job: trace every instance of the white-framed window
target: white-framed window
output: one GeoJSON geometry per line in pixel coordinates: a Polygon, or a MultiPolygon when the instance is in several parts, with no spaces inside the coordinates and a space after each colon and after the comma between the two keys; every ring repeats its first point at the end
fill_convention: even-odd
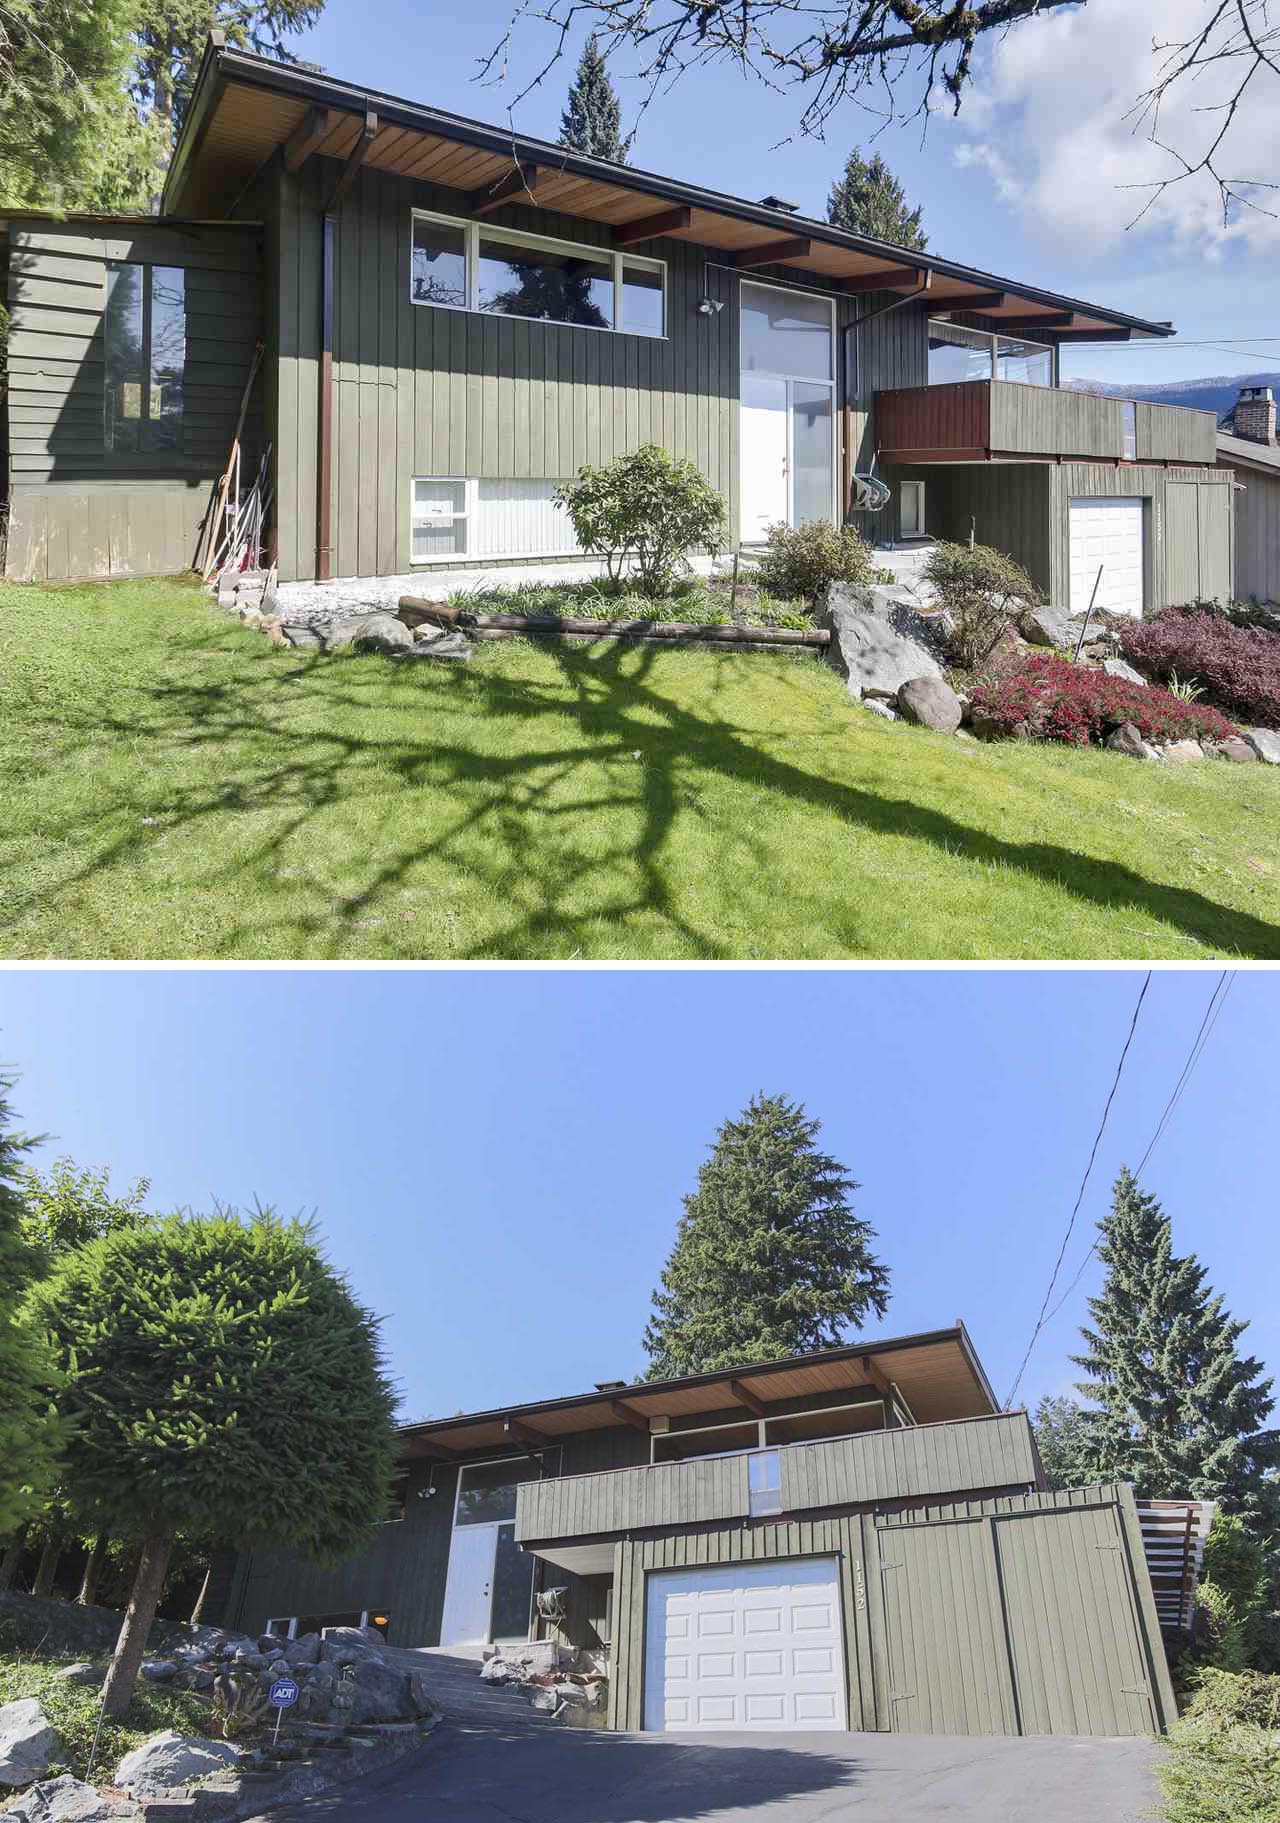
{"type": "Polygon", "coordinates": [[[581,555],[568,512],[553,497],[562,483],[558,478],[498,479],[467,477],[414,477],[411,482],[411,560],[415,565],[469,558],[532,558],[581,555]]]}
{"type": "Polygon", "coordinates": [[[270,1635],[290,1640],[296,1638],[297,1626],[297,1616],[292,1617],[277,1617],[268,1619],[265,1626],[265,1632],[270,1635]]]}
{"type": "Polygon", "coordinates": [[[899,485],[900,502],[899,517],[900,536],[904,538],[921,537],[925,536],[925,483],[920,480],[904,480],[899,485]]]}
{"type": "Polygon", "coordinates": [[[419,210],[411,211],[410,300],[416,304],[522,318],[655,338],[666,335],[666,262],[636,256],[629,252],[564,241],[419,210]]]}
{"type": "Polygon", "coordinates": [[[780,1479],[780,1455],[776,1449],[750,1455],[748,1466],[749,1515],[753,1517],[780,1514],[782,1510],[780,1479]]]}

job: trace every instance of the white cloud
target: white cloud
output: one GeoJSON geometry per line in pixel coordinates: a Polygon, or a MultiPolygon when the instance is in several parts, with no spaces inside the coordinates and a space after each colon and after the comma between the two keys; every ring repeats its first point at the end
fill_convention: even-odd
{"type": "MultiPolygon", "coordinates": [[[[953,154],[958,165],[986,169],[996,195],[1048,238],[1073,237],[1078,256],[1114,249],[1152,192],[1133,186],[1175,175],[1178,161],[1151,141],[1151,121],[1138,122],[1134,105],[1153,82],[1163,57],[1153,47],[1154,36],[1166,43],[1190,36],[1207,21],[1206,0],[1162,0],[1158,8],[1132,0],[1092,0],[1086,8],[1056,13],[1011,29],[990,51],[955,124],[968,136],[953,154]]],[[[1280,246],[1280,219],[1254,210],[1237,210],[1224,228],[1219,191],[1211,176],[1201,174],[1171,186],[1144,216],[1138,231],[1217,260],[1233,242],[1258,250],[1280,246]]],[[[1235,118],[1220,167],[1229,178],[1280,181],[1280,81],[1265,71],[1256,77],[1235,118]]],[[[1212,64],[1191,83],[1184,77],[1171,89],[1160,110],[1160,139],[1194,164],[1219,128],[1219,106],[1242,73],[1239,61],[1227,68],[1212,64]]],[[[1280,190],[1259,195],[1263,208],[1280,210],[1280,190]]]]}

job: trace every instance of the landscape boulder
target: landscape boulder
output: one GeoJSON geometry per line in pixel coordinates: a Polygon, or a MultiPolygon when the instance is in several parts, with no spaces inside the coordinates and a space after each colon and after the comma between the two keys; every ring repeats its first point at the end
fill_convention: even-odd
{"type": "Polygon", "coordinates": [[[46,1718],[37,1698],[23,1698],[0,1707],[0,1787],[22,1788],[41,1778],[51,1765],[62,1758],[62,1745],[56,1732],[46,1718]]]}
{"type": "MultiPolygon", "coordinates": [[[[943,678],[942,666],[926,642],[899,631],[891,619],[854,602],[873,593],[847,584],[831,584],[827,591],[825,605],[818,611],[818,624],[830,630],[833,637],[827,649],[828,659],[846,680],[851,695],[861,697],[872,695],[892,699],[903,685],[921,677],[943,678]]],[[[917,620],[924,618],[917,611],[904,609],[903,614],[915,613],[917,620]]]]}
{"type": "Polygon", "coordinates": [[[1258,755],[1254,747],[1242,736],[1232,736],[1215,743],[1214,752],[1220,757],[1236,763],[1256,763],[1258,755]]]}
{"type": "Polygon", "coordinates": [[[1147,681],[1136,669],[1120,658],[1110,657],[1103,659],[1101,667],[1106,674],[1140,686],[1145,685],[1147,681]]]}
{"type": "Polygon", "coordinates": [[[1198,741],[1189,738],[1169,743],[1164,748],[1165,759],[1175,763],[1188,763],[1204,759],[1205,755],[1198,741]]]}
{"type": "Polygon", "coordinates": [[[232,1743],[182,1735],[174,1730],[168,1730],[151,1737],[122,1758],[115,1769],[114,1784],[135,1797],[154,1796],[235,1765],[240,1757],[239,1751],[232,1743]]]}
{"type": "Polygon", "coordinates": [[[1125,723],[1112,731],[1105,743],[1108,749],[1141,759],[1152,760],[1159,760],[1160,756],[1157,750],[1144,739],[1135,725],[1131,723],[1125,723]]]}
{"type": "Polygon", "coordinates": [[[903,685],[897,693],[897,707],[907,720],[945,734],[955,733],[961,723],[963,710],[960,700],[943,678],[922,676],[903,685]]]}
{"type": "Polygon", "coordinates": [[[1073,651],[1081,630],[1063,610],[1046,605],[1028,607],[1021,616],[1021,629],[1024,636],[1030,643],[1038,646],[1073,651]]]}
{"type": "Polygon", "coordinates": [[[140,1815],[132,1805],[103,1797],[96,1788],[68,1774],[35,1785],[4,1812],[5,1823],[113,1823],[113,1819],[123,1823],[140,1815]]]}
{"type": "Polygon", "coordinates": [[[390,613],[375,612],[334,620],[324,637],[325,650],[330,652],[349,643],[354,652],[392,654],[411,649],[413,644],[413,635],[407,627],[390,613]]]}
{"type": "Polygon", "coordinates": [[[1247,728],[1242,730],[1242,737],[1250,744],[1260,761],[1274,765],[1280,765],[1280,732],[1259,728],[1247,728]]]}
{"type": "Polygon", "coordinates": [[[319,1662],[321,1651],[321,1639],[319,1633],[308,1633],[298,1638],[288,1641],[284,1647],[284,1656],[291,1667],[314,1666],[319,1662]]]}
{"type": "Polygon", "coordinates": [[[383,1662],[370,1659],[352,1666],[353,1674],[335,1688],[335,1698],[340,1693],[347,1695],[350,1703],[341,1706],[348,1711],[346,1719],[357,1724],[395,1720],[408,1714],[410,1709],[407,1675],[383,1662]]]}
{"type": "Polygon", "coordinates": [[[78,1661],[61,1668],[56,1674],[62,1681],[79,1685],[100,1685],[106,1675],[103,1666],[86,1661],[78,1661]]]}
{"type": "Polygon", "coordinates": [[[172,1659],[143,1659],[140,1669],[141,1676],[151,1682],[169,1682],[174,1680],[178,1673],[178,1666],[172,1659]]]}
{"type": "Polygon", "coordinates": [[[861,707],[877,716],[895,723],[899,718],[897,711],[886,702],[878,698],[867,697],[863,699],[861,707]]]}
{"type": "Polygon", "coordinates": [[[951,624],[949,616],[930,607],[931,589],[900,584],[875,584],[864,586],[842,583],[828,585],[827,598],[829,604],[833,598],[856,611],[871,613],[889,624],[895,632],[924,646],[938,661],[943,659],[951,624]]]}
{"type": "Polygon", "coordinates": [[[473,642],[461,631],[451,631],[423,623],[413,631],[411,648],[396,655],[416,659],[433,659],[457,662],[469,662],[474,652],[473,642]]]}

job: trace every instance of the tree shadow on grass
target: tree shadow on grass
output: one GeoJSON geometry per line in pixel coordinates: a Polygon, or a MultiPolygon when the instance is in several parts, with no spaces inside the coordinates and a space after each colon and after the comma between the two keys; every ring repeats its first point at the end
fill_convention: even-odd
{"type": "MultiPolygon", "coordinates": [[[[308,910],[262,908],[221,936],[211,954],[261,954],[274,930],[305,953],[347,953],[353,936],[428,862],[452,871],[500,906],[489,933],[417,952],[467,958],[592,953],[600,929],[655,921],[670,934],[672,952],[714,959],[744,951],[692,917],[670,851],[676,821],[705,819],[700,793],[710,781],[724,780],[814,809],[880,836],[928,843],[951,858],[1022,874],[1092,907],[1147,914],[1212,950],[1259,958],[1280,956],[1280,928],[1194,891],[1148,879],[1134,868],[1050,843],[1003,840],[926,804],[823,774],[826,732],[815,723],[811,674],[797,666],[774,669],[768,728],[750,728],[729,712],[731,668],[759,661],[719,655],[702,658],[697,709],[685,705],[655,675],[660,649],[610,643],[547,646],[555,665],[514,677],[484,664],[443,674],[433,665],[278,654],[257,645],[234,653],[226,681],[183,683],[180,644],[166,648],[166,677],[139,686],[137,712],[82,707],[58,729],[91,752],[118,740],[165,764],[173,783],[159,802],[146,768],[138,805],[118,805],[128,826],[104,842],[101,814],[72,813],[48,837],[85,855],[56,891],[139,858],[158,835],[239,815],[268,826],[236,854],[247,892],[280,880],[285,861],[330,810],[340,806],[350,819],[352,886],[308,910]],[[184,782],[171,756],[213,744],[227,757],[226,776],[184,782]],[[783,741],[813,752],[806,764],[767,750],[783,741]],[[795,726],[780,726],[776,704],[795,691],[795,726]]],[[[732,831],[752,887],[776,861],[767,844],[747,825],[732,831]]],[[[840,941],[860,947],[851,906],[840,941]]],[[[32,904],[9,902],[4,921],[11,926],[32,904]]]]}

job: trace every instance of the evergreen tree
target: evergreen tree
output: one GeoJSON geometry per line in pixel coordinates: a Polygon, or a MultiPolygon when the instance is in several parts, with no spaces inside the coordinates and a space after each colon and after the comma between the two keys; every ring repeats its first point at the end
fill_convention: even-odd
{"type": "Polygon", "coordinates": [[[903,188],[878,152],[866,161],[856,147],[848,157],[842,177],[832,186],[828,200],[828,220],[833,224],[862,235],[912,250],[924,250],[929,242],[921,230],[922,208],[908,209],[903,188]]]}
{"type": "Polygon", "coordinates": [[[1101,1294],[1089,1302],[1091,1325],[1081,1327],[1086,1352],[1073,1357],[1088,1377],[1079,1386],[1095,1408],[1089,1422],[1101,1474],[1132,1482],[1139,1496],[1188,1496],[1219,1501],[1262,1537],[1272,1528],[1278,1515],[1280,1431],[1264,1427],[1276,1404],[1260,1362],[1236,1349],[1246,1324],[1232,1319],[1206,1284],[1204,1270],[1194,1256],[1179,1257],[1173,1252],[1170,1221],[1153,1195],[1140,1189],[1126,1167],[1115,1183],[1112,1208],[1100,1224],[1099,1256],[1108,1272],[1101,1294]]]}
{"type": "Polygon", "coordinates": [[[160,124],[169,148],[181,125],[210,30],[216,27],[225,33],[228,46],[284,61],[294,61],[285,40],[311,26],[323,11],[324,0],[134,0],[139,17],[136,32],[137,53],[132,92],[143,115],[153,116],[160,124]]]}
{"type": "Polygon", "coordinates": [[[395,1443],[392,1391],[383,1373],[376,1324],[317,1249],[308,1226],[259,1211],[247,1222],[226,1211],[209,1218],[174,1216],[147,1226],[116,1229],[65,1255],[31,1300],[67,1381],[64,1402],[70,1424],[65,1453],[67,1491],[80,1522],[141,1547],[137,1574],[104,1692],[105,1712],[114,1718],[126,1713],[176,1537],[279,1545],[320,1561],[356,1550],[384,1514],[395,1443]]]}
{"type": "Polygon", "coordinates": [[[685,1205],[644,1337],[651,1378],[671,1377],[793,1355],[839,1344],[849,1325],[857,1327],[870,1309],[882,1315],[887,1305],[889,1273],[872,1252],[873,1229],[854,1214],[847,1198],[858,1187],[839,1162],[816,1148],[820,1124],[784,1097],[757,1094],[737,1120],[726,1121],[685,1205]]]}
{"type": "Polygon", "coordinates": [[[599,51],[596,38],[592,36],[584,47],[562,116],[559,145],[585,155],[620,163],[627,162],[630,141],[621,138],[621,108],[609,76],[605,60],[599,51]]]}
{"type": "MultiPolygon", "coordinates": [[[[0,1539],[13,1532],[39,1510],[54,1476],[57,1435],[51,1409],[52,1367],[39,1333],[24,1308],[24,1301],[38,1262],[22,1233],[24,1210],[21,1188],[21,1159],[34,1142],[16,1130],[9,1097],[13,1078],[0,1077],[0,1539]]],[[[17,1558],[9,1558],[9,1575],[17,1558]]]]}
{"type": "Polygon", "coordinates": [[[1094,1450],[1089,1414],[1078,1402],[1066,1396],[1041,1398],[1032,1420],[1036,1442],[1049,1486],[1056,1489],[1073,1488],[1097,1482],[1100,1478],[1094,1463],[1094,1450]]]}

